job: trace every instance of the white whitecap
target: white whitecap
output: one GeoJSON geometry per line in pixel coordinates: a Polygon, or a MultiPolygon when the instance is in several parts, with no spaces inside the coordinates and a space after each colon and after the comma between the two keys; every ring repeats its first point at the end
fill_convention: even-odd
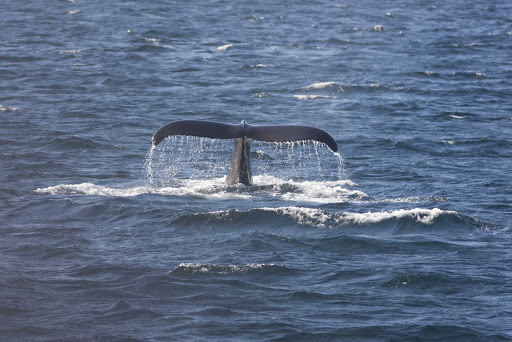
{"type": "Polygon", "coordinates": [[[315,203],[334,203],[352,201],[358,201],[367,197],[367,194],[359,190],[349,189],[356,184],[349,180],[323,181],[308,181],[298,182],[291,180],[285,180],[269,175],[260,175],[253,177],[254,184],[258,186],[270,186],[272,196],[281,200],[315,203]],[[281,191],[291,185],[296,190],[292,191],[281,191]]]}
{"type": "Polygon", "coordinates": [[[314,99],[321,98],[325,99],[330,98],[330,96],[324,95],[308,95],[296,94],[292,96],[292,98],[301,99],[301,100],[308,99],[314,99]]]}
{"type": "Polygon", "coordinates": [[[21,108],[17,107],[13,107],[5,106],[0,105],[0,111],[21,111],[21,108]]]}
{"type": "Polygon", "coordinates": [[[385,220],[394,219],[409,218],[415,220],[416,222],[429,225],[433,223],[436,218],[446,213],[453,214],[458,214],[454,211],[445,211],[438,208],[428,209],[419,208],[409,209],[401,209],[392,211],[370,212],[363,213],[345,212],[327,212],[320,209],[300,207],[282,207],[278,208],[262,208],[262,210],[275,212],[284,215],[292,217],[298,224],[309,225],[319,227],[327,227],[352,224],[357,225],[374,224],[385,220]]]}
{"type": "Polygon", "coordinates": [[[212,274],[221,274],[246,273],[253,271],[261,270],[265,267],[271,267],[275,266],[282,267],[281,265],[271,264],[255,263],[244,265],[228,265],[205,263],[195,263],[190,262],[186,263],[180,263],[176,268],[168,273],[179,272],[195,273],[212,274]]]}
{"type": "Polygon", "coordinates": [[[228,44],[224,45],[217,47],[217,50],[221,51],[225,51],[233,46],[233,44],[228,44]]]}
{"type": "Polygon", "coordinates": [[[332,86],[336,85],[336,82],[335,82],[329,81],[331,82],[323,82],[313,83],[306,86],[301,89],[303,90],[314,90],[323,89],[332,86]]]}
{"type": "Polygon", "coordinates": [[[39,188],[33,191],[42,194],[46,193],[52,195],[78,195],[101,196],[124,197],[131,197],[146,194],[173,196],[193,196],[211,199],[247,199],[251,197],[250,195],[221,191],[216,191],[215,185],[220,186],[224,185],[225,176],[224,178],[213,180],[191,180],[183,182],[182,186],[172,187],[157,187],[143,186],[123,188],[116,188],[98,185],[92,183],[70,184],[64,184],[43,188],[39,188]]]}
{"type": "Polygon", "coordinates": [[[156,45],[160,44],[160,41],[162,40],[155,38],[149,38],[143,37],[143,38],[145,41],[153,44],[156,45]]]}

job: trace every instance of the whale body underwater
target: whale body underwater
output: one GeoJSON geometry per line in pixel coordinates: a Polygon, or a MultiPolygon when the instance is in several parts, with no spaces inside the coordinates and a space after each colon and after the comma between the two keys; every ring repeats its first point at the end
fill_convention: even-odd
{"type": "Polygon", "coordinates": [[[337,152],[338,148],[337,144],[330,134],[324,131],[315,127],[295,125],[248,125],[244,119],[240,124],[229,124],[210,121],[194,120],[182,120],[168,123],[157,130],[152,137],[152,142],[153,146],[157,146],[161,141],[167,137],[179,135],[189,136],[204,137],[214,139],[234,139],[234,147],[231,161],[227,177],[227,185],[231,185],[239,183],[246,185],[252,185],[252,177],[250,156],[251,140],[257,140],[267,142],[288,142],[308,140],[312,140],[326,144],[333,152],[337,152]]]}

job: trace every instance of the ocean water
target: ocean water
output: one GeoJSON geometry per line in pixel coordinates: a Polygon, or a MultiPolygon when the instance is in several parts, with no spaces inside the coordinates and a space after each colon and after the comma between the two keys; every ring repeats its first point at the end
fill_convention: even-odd
{"type": "Polygon", "coordinates": [[[512,341],[512,2],[504,0],[457,1],[215,1],[50,0],[4,1],[0,1],[0,341],[263,341],[404,340],[512,341]],[[232,141],[176,136],[151,149],[151,134],[169,121],[186,119],[211,120],[229,123],[313,125],[330,133],[339,144],[339,156],[317,142],[282,144],[252,142],[254,186],[224,185],[232,149],[232,141]]]}

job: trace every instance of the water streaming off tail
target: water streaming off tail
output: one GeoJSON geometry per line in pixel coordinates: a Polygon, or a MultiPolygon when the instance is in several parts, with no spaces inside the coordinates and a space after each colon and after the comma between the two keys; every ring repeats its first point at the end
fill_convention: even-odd
{"type": "MultiPolygon", "coordinates": [[[[144,165],[144,173],[150,183],[156,185],[172,185],[187,179],[215,179],[223,177],[228,173],[229,166],[233,149],[233,143],[231,139],[224,140],[185,136],[175,136],[166,139],[159,146],[151,148],[146,157],[144,165]]],[[[342,155],[334,153],[322,143],[307,141],[272,143],[253,141],[251,149],[251,165],[253,176],[267,175],[287,180],[302,181],[324,181],[341,180],[344,176],[342,155]]]]}

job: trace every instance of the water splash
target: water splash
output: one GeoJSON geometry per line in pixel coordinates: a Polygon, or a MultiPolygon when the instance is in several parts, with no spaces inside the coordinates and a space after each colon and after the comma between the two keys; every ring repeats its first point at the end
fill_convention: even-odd
{"type": "Polygon", "coordinates": [[[144,161],[144,173],[150,184],[154,183],[153,182],[153,153],[155,149],[155,146],[152,146],[149,152],[148,152],[144,161]]]}
{"type": "MultiPolygon", "coordinates": [[[[144,173],[150,185],[167,186],[172,185],[181,180],[190,179],[214,179],[222,177],[227,174],[233,148],[233,141],[229,139],[213,139],[189,136],[175,136],[167,138],[156,148],[152,148],[146,157],[144,165],[144,173]]],[[[344,176],[343,159],[339,153],[333,153],[327,146],[322,143],[304,140],[291,142],[270,142],[252,141],[251,160],[253,176],[262,175],[274,176],[280,179],[286,179],[298,181],[323,181],[342,180],[344,176]]]]}
{"type": "Polygon", "coordinates": [[[346,179],[346,173],[344,167],[344,161],[340,153],[336,152],[334,153],[337,158],[338,158],[339,162],[337,169],[338,179],[339,180],[346,179]]]}

